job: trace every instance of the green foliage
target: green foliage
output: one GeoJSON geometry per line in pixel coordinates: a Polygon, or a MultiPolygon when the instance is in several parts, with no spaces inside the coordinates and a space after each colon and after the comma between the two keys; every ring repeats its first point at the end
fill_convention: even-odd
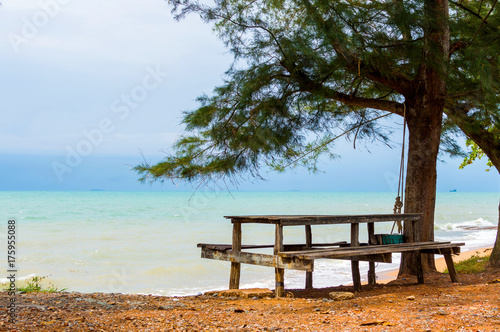
{"type": "MultiPolygon", "coordinates": [[[[479,252],[477,254],[465,260],[459,262],[455,264],[455,268],[457,273],[468,274],[477,274],[485,271],[489,260],[489,256],[479,256],[479,252]]],[[[443,273],[449,273],[447,269],[443,273]]]]}
{"type": "MultiPolygon", "coordinates": [[[[170,0],[177,19],[194,12],[211,25],[234,55],[234,63],[226,72],[224,84],[215,88],[212,95],[198,97],[199,108],[186,113],[183,121],[188,133],[176,142],[173,153],[154,166],[146,162],[134,168],[142,175],[141,181],[172,180],[204,181],[225,178],[236,179],[238,173],[260,178],[259,170],[265,165],[281,172],[289,167],[303,166],[315,172],[322,157],[337,158],[333,144],[338,136],[357,142],[391,144],[388,138],[391,131],[380,119],[390,114],[402,116],[406,105],[411,115],[415,106],[415,97],[425,84],[424,68],[438,69],[445,78],[448,89],[446,107],[450,110],[467,105],[476,122],[497,121],[499,81],[498,58],[500,47],[498,40],[499,13],[492,0],[452,2],[449,19],[438,14],[433,1],[386,1],[264,0],[216,0],[213,5],[187,0],[170,0]],[[442,47],[435,40],[436,31],[443,26],[449,26],[451,45],[449,54],[443,54],[442,47]]],[[[444,119],[443,150],[463,156],[456,141],[457,124],[450,116],[444,119]]]]}
{"type": "MultiPolygon", "coordinates": [[[[44,276],[34,276],[29,279],[22,285],[16,287],[16,291],[29,293],[30,292],[45,292],[49,293],[62,292],[66,290],[65,288],[60,289],[54,286],[51,282],[46,285],[43,285],[43,281],[48,277],[44,276]]],[[[7,287],[6,290],[10,290],[7,287]]]]}
{"type": "MultiPolygon", "coordinates": [[[[463,161],[459,167],[459,169],[463,169],[464,167],[473,163],[476,159],[480,159],[485,156],[485,154],[482,150],[475,142],[470,139],[466,139],[466,146],[470,148],[471,150],[469,154],[465,157],[463,161]]],[[[490,160],[489,160],[486,165],[490,167],[490,168],[494,166],[490,160]]],[[[486,169],[487,172],[490,169],[486,169]]]]}

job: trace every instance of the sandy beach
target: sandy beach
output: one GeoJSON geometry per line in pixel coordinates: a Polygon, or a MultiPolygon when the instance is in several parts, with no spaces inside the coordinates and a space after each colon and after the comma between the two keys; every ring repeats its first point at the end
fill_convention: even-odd
{"type": "MultiPolygon", "coordinates": [[[[490,270],[476,275],[459,275],[459,283],[451,284],[448,275],[439,273],[426,274],[426,284],[416,285],[416,278],[410,277],[365,287],[350,300],[336,301],[329,299],[329,292],[350,291],[351,287],[347,286],[308,290],[286,290],[287,298],[274,299],[271,293],[255,293],[249,295],[219,292],[189,297],[163,297],[159,296],[92,293],[87,294],[72,292],[16,294],[16,324],[8,323],[7,304],[10,299],[6,291],[0,295],[1,307],[0,331],[305,331],[500,331],[500,283],[496,282],[500,276],[500,270],[490,270]]],[[[475,250],[454,258],[457,261],[482,250],[475,250]]]]}

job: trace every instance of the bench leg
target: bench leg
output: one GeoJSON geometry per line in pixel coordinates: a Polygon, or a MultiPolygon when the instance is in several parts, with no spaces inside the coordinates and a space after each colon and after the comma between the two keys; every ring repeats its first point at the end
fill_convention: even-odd
{"type": "MultiPolygon", "coordinates": [[[[233,223],[232,246],[232,250],[235,254],[241,252],[241,246],[242,236],[241,223],[235,222],[233,223]]],[[[229,289],[239,289],[241,267],[241,263],[232,262],[231,265],[230,278],[229,285],[229,289]]]]}
{"type": "Polygon", "coordinates": [[[359,261],[351,261],[351,266],[353,281],[354,291],[356,292],[361,290],[361,282],[359,268],[359,261]]]}
{"type": "Polygon", "coordinates": [[[368,280],[368,284],[371,285],[375,285],[376,283],[375,265],[375,262],[369,262],[368,280]]]}
{"type": "Polygon", "coordinates": [[[311,272],[306,272],[305,288],[308,289],[312,289],[313,287],[313,273],[311,272]]]}
{"type": "Polygon", "coordinates": [[[229,289],[239,289],[240,277],[241,263],[237,263],[233,262],[231,264],[230,278],[229,289]]]}
{"type": "Polygon", "coordinates": [[[284,295],[284,269],[282,268],[275,268],[275,297],[283,297],[284,295]]]}
{"type": "Polygon", "coordinates": [[[422,256],[421,251],[415,251],[416,261],[416,268],[418,284],[424,284],[424,276],[422,262],[422,256]]]}
{"type": "Polygon", "coordinates": [[[458,282],[457,274],[455,269],[453,260],[451,254],[452,253],[445,253],[444,256],[451,280],[454,283],[458,282]]]}
{"type": "MultiPolygon", "coordinates": [[[[312,232],[311,225],[305,225],[306,246],[306,248],[310,249],[312,245],[312,232]]],[[[311,272],[306,272],[305,288],[308,289],[312,289],[313,287],[313,273],[311,272]]]]}

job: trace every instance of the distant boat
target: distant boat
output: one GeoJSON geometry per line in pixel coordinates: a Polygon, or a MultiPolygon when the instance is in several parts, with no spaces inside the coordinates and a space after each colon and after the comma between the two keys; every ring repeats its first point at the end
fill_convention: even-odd
{"type": "Polygon", "coordinates": [[[451,189],[453,190],[449,190],[449,192],[457,192],[457,190],[455,189],[451,189]]]}

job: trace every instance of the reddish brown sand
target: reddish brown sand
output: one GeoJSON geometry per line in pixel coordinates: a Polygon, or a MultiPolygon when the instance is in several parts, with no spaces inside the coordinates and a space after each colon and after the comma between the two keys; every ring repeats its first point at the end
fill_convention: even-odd
{"type": "Polygon", "coordinates": [[[489,270],[477,275],[459,275],[459,284],[451,284],[448,275],[438,273],[426,275],[426,285],[417,285],[413,276],[374,286],[365,286],[352,300],[336,301],[328,300],[328,293],[334,291],[351,291],[350,287],[308,290],[287,290],[289,298],[238,298],[233,295],[207,295],[179,298],[122,294],[40,293],[16,294],[16,309],[17,323],[8,323],[7,306],[9,297],[5,291],[0,294],[0,331],[500,331],[500,282],[500,270],[489,270]]]}

